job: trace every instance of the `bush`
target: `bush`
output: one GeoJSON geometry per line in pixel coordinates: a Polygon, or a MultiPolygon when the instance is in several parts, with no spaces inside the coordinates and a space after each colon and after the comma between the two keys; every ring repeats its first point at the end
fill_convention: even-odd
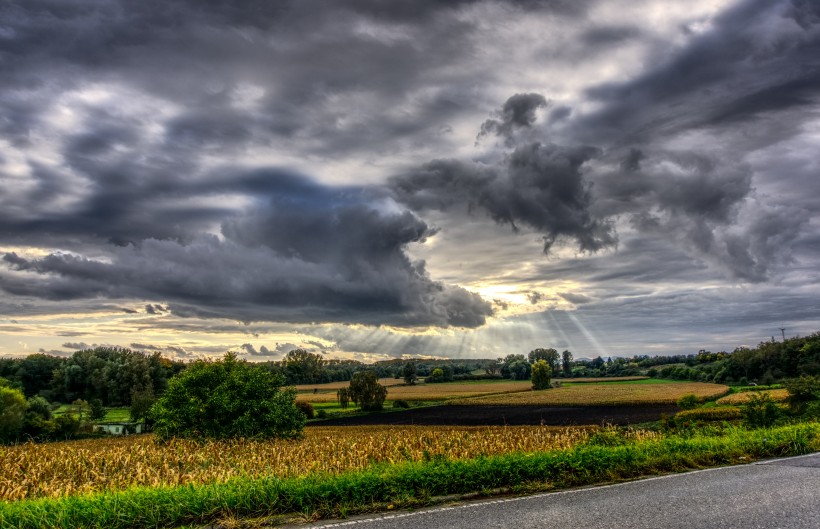
{"type": "Polygon", "coordinates": [[[552,374],[552,370],[549,364],[545,360],[541,359],[534,362],[531,369],[532,390],[542,390],[551,388],[550,382],[552,374]]]}
{"type": "Polygon", "coordinates": [[[303,402],[297,401],[294,405],[304,414],[307,419],[313,419],[315,415],[315,410],[311,403],[307,402],[303,402]]]}
{"type": "Polygon", "coordinates": [[[186,437],[195,439],[244,437],[253,438],[297,437],[301,435],[305,421],[305,415],[294,405],[296,390],[292,388],[282,389],[284,378],[265,369],[237,359],[236,354],[228,353],[222,360],[216,361],[201,360],[190,364],[185,370],[171,379],[165,393],[152,407],[149,414],[154,423],[154,430],[159,438],[186,437]]]}
{"type": "Polygon", "coordinates": [[[317,418],[319,419],[323,419],[327,418],[328,414],[326,410],[324,409],[319,409],[316,413],[317,418]]]}
{"type": "Polygon", "coordinates": [[[699,404],[699,400],[697,396],[693,394],[688,394],[681,397],[677,402],[677,406],[685,410],[690,410],[696,408],[699,404]]]}
{"type": "Polygon", "coordinates": [[[772,426],[780,416],[780,409],[777,404],[768,393],[755,393],[749,395],[749,400],[741,406],[744,423],[748,426],[753,428],[766,427],[772,426]]]}
{"type": "Polygon", "coordinates": [[[820,377],[816,376],[808,376],[804,375],[799,378],[787,380],[783,384],[789,393],[787,402],[792,411],[798,413],[802,413],[807,410],[809,403],[816,401],[820,401],[820,377]]]}
{"type": "Polygon", "coordinates": [[[405,409],[410,408],[410,404],[406,401],[401,399],[393,401],[393,408],[403,408],[405,409]]]}
{"type": "Polygon", "coordinates": [[[363,411],[372,411],[381,410],[387,395],[387,388],[378,383],[375,371],[368,370],[355,373],[352,378],[348,389],[350,400],[359,405],[363,411]]]}

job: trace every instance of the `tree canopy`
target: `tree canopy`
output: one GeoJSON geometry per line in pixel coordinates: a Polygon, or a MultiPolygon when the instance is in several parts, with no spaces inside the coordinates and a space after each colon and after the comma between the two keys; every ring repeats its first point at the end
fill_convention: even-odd
{"type": "Polygon", "coordinates": [[[187,369],[169,381],[168,388],[151,409],[150,416],[154,424],[154,431],[161,440],[173,437],[206,438],[227,438],[236,437],[253,438],[296,437],[302,434],[306,416],[295,407],[296,390],[292,388],[283,389],[284,380],[282,376],[263,368],[238,359],[234,353],[227,353],[222,360],[214,361],[201,360],[190,364],[187,369]]]}

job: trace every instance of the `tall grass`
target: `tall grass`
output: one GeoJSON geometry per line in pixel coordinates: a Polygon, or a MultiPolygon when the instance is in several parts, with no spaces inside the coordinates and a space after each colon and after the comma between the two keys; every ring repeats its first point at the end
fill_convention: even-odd
{"type": "Polygon", "coordinates": [[[797,455],[820,449],[820,424],[812,423],[759,430],[730,429],[720,436],[692,435],[640,441],[617,435],[594,436],[588,443],[569,449],[530,453],[516,453],[463,460],[450,460],[443,457],[391,465],[379,464],[367,469],[338,475],[320,474],[299,478],[237,478],[221,484],[176,487],[142,488],[57,499],[27,500],[0,505],[0,528],[22,529],[68,527],[110,528],[164,527],[189,523],[206,523],[224,516],[260,516],[281,513],[310,513],[314,515],[331,516],[372,509],[374,505],[392,503],[399,506],[439,496],[534,484],[542,488],[565,487],[627,479],[647,474],[678,471],[773,456],[797,455]]]}

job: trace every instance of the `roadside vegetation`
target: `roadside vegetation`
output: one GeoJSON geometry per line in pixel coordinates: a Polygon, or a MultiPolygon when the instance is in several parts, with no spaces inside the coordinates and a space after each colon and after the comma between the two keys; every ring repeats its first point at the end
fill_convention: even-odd
{"type": "Polygon", "coordinates": [[[22,529],[68,527],[109,528],[173,527],[183,524],[208,523],[239,517],[268,517],[281,514],[311,518],[345,516],[358,512],[429,504],[442,495],[473,493],[524,492],[623,480],[645,475],[742,462],[767,457],[794,455],[820,450],[820,424],[815,422],[752,430],[728,426],[719,433],[666,434],[640,438],[618,429],[604,429],[572,447],[542,451],[521,451],[463,459],[452,458],[446,451],[415,461],[405,461],[394,464],[374,463],[364,469],[338,473],[316,472],[303,477],[286,477],[278,475],[235,477],[224,481],[198,485],[137,487],[115,492],[110,491],[59,498],[30,499],[0,504],[0,526],[22,529]]]}

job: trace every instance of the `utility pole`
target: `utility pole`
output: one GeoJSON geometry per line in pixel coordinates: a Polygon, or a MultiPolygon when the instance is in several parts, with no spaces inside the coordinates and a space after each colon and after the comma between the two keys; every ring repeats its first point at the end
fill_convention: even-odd
{"type": "Polygon", "coordinates": [[[783,340],[784,343],[785,341],[785,328],[780,328],[783,340]]]}

